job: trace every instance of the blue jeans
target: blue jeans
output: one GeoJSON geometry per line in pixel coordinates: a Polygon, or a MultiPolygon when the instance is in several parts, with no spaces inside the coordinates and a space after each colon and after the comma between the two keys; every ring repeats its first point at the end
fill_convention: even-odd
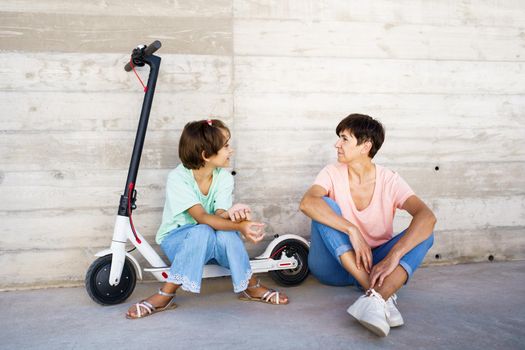
{"type": "MultiPolygon", "coordinates": [[[[312,273],[321,283],[338,286],[359,285],[356,279],[347,271],[342,266],[339,256],[348,251],[353,249],[348,235],[316,221],[312,221],[311,236],[311,244],[308,258],[309,268],[312,273]]],[[[406,270],[409,279],[419,266],[427,252],[433,244],[434,236],[433,234],[414,248],[401,258],[400,265],[406,270]]],[[[373,261],[373,265],[375,265],[385,258],[392,248],[405,233],[405,230],[385,243],[373,249],[372,248],[373,261]]],[[[323,198],[336,214],[342,216],[341,211],[337,203],[328,197],[323,198]]]]}
{"type": "Polygon", "coordinates": [[[181,286],[183,290],[195,293],[200,293],[204,265],[208,263],[214,263],[230,269],[235,294],[245,290],[252,275],[249,257],[239,233],[235,231],[216,231],[208,225],[200,224],[188,224],[173,230],[167,235],[161,243],[161,248],[172,263],[167,281],[181,286]]]}

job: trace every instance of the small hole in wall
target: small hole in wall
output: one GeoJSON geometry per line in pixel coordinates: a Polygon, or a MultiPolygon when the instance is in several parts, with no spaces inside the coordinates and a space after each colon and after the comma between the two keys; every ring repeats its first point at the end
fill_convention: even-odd
{"type": "Polygon", "coordinates": [[[439,166],[435,166],[434,170],[435,168],[435,171],[439,171],[439,166]]]}
{"type": "Polygon", "coordinates": [[[441,255],[440,254],[436,254],[435,257],[435,259],[441,259],[441,255]]]}
{"type": "Polygon", "coordinates": [[[488,258],[489,261],[492,262],[494,261],[494,256],[493,255],[489,255],[488,258]]]}
{"type": "Polygon", "coordinates": [[[231,171],[231,174],[234,176],[237,174],[235,170],[231,171]]]}

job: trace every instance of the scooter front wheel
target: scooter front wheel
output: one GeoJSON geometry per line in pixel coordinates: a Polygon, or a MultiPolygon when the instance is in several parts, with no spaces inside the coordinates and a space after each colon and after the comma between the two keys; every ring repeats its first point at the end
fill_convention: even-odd
{"type": "Polygon", "coordinates": [[[285,286],[292,286],[297,285],[304,281],[309,274],[308,263],[308,248],[300,241],[293,239],[288,239],[278,243],[272,251],[271,256],[276,260],[280,260],[283,252],[289,257],[293,257],[298,261],[298,266],[293,269],[268,271],[273,280],[280,285],[285,286]]]}
{"type": "Polygon", "coordinates": [[[112,287],[109,283],[109,278],[112,259],[112,255],[110,254],[99,258],[93,262],[86,273],[85,284],[88,295],[96,302],[102,305],[113,305],[118,304],[126,300],[132,293],[136,284],[136,272],[132,263],[126,258],[123,268],[121,277],[118,285],[112,287]]]}

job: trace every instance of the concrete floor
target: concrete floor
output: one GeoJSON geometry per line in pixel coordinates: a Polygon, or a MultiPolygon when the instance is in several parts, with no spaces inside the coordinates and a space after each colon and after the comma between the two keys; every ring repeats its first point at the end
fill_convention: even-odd
{"type": "MultiPolygon", "coordinates": [[[[360,294],[356,289],[348,287],[332,287],[321,285],[312,277],[298,287],[284,288],[292,302],[285,307],[237,301],[231,292],[230,278],[205,279],[202,295],[197,296],[182,292],[178,297],[179,308],[143,319],[130,321],[124,318],[124,314],[131,302],[146,297],[158,288],[158,283],[139,284],[127,303],[104,308],[91,301],[83,288],[66,288],[0,293],[0,349],[104,349],[108,348],[137,349],[202,349],[206,348],[221,349],[374,349],[378,348],[409,349],[525,349],[525,261],[474,264],[421,268],[415,275],[408,286],[400,291],[398,303],[405,320],[403,327],[392,330],[387,338],[378,338],[362,327],[344,311],[360,294]]],[[[267,276],[263,276],[263,282],[272,283],[267,276]]]]}

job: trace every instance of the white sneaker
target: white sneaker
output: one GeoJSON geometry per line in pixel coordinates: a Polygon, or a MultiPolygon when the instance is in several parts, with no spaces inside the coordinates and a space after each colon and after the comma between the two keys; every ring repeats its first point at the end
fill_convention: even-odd
{"type": "Polygon", "coordinates": [[[388,335],[390,328],[389,324],[387,321],[387,314],[386,303],[379,293],[377,293],[374,289],[370,289],[366,294],[362,296],[347,309],[348,313],[359,321],[365,327],[377,335],[383,337],[388,335]]]}
{"type": "Polygon", "coordinates": [[[404,323],[403,317],[399,311],[396,306],[397,295],[393,294],[386,302],[387,317],[387,321],[389,325],[391,328],[396,327],[402,326],[404,323]]]}

